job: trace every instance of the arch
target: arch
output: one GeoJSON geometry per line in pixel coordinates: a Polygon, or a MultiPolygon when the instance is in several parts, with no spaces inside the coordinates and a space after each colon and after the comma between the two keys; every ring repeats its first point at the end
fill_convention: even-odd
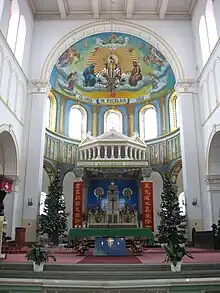
{"type": "Polygon", "coordinates": [[[57,107],[57,100],[55,94],[51,91],[49,91],[48,97],[47,112],[47,116],[46,127],[52,131],[56,132],[55,131],[56,129],[56,125],[57,107]]]}
{"type": "Polygon", "coordinates": [[[214,135],[211,141],[210,147],[209,150],[208,170],[208,174],[220,174],[220,131],[217,131],[214,135]]]}
{"type": "Polygon", "coordinates": [[[123,115],[120,110],[116,109],[109,109],[111,110],[107,110],[104,114],[104,133],[107,132],[108,132],[113,128],[118,132],[122,133],[123,131],[123,115]]]}
{"type": "Polygon", "coordinates": [[[169,112],[170,130],[171,132],[176,130],[179,126],[179,120],[178,118],[179,114],[178,97],[176,93],[175,92],[170,96],[168,106],[169,104],[169,112]]]}
{"type": "Polygon", "coordinates": [[[210,54],[209,47],[208,33],[206,23],[205,17],[203,14],[200,19],[199,26],[199,30],[200,44],[202,56],[203,64],[204,66],[207,61],[208,59],[210,54]]]}
{"type": "Polygon", "coordinates": [[[179,179],[178,176],[182,169],[182,161],[180,160],[176,161],[175,161],[171,167],[169,174],[170,179],[172,183],[173,184],[177,184],[177,180],[179,179]]]}
{"type": "Polygon", "coordinates": [[[11,0],[11,11],[8,29],[7,37],[7,41],[13,53],[15,51],[17,36],[18,29],[19,23],[19,8],[18,1],[16,0],[11,0]]]}
{"type": "Polygon", "coordinates": [[[3,171],[4,175],[10,175],[15,176],[19,174],[19,156],[18,145],[15,134],[14,133],[10,125],[0,125],[0,142],[1,150],[4,156],[4,158],[3,171]]]}
{"type": "Polygon", "coordinates": [[[15,56],[17,60],[20,65],[21,67],[22,65],[24,53],[24,51],[26,36],[26,23],[25,19],[23,15],[20,16],[20,17],[18,29],[17,38],[16,46],[15,51],[15,56]]]}
{"type": "Polygon", "coordinates": [[[40,75],[40,79],[47,81],[49,81],[52,70],[57,60],[62,54],[66,49],[76,42],[82,39],[86,36],[90,36],[97,33],[104,32],[116,32],[126,33],[137,36],[150,43],[159,50],[165,57],[169,63],[173,70],[175,76],[177,80],[185,79],[183,67],[177,55],[170,45],[167,42],[154,32],[141,25],[128,22],[124,20],[115,20],[114,23],[108,21],[96,22],[87,24],[80,27],[68,33],[68,34],[58,41],[56,45],[54,46],[44,62],[40,75]]]}
{"type": "Polygon", "coordinates": [[[139,112],[139,125],[140,137],[141,137],[146,140],[152,139],[158,136],[158,130],[157,111],[153,104],[148,104],[141,108],[139,112]]]}
{"type": "MultiPolygon", "coordinates": [[[[220,124],[212,126],[214,127],[210,134],[206,148],[206,166],[207,174],[211,175],[211,162],[210,158],[211,160],[210,154],[211,156],[211,148],[215,145],[217,146],[217,150],[218,148],[218,142],[220,130],[220,124]],[[215,140],[212,139],[216,138],[215,139],[215,140]],[[214,145],[213,143],[214,141],[214,145]]],[[[214,150],[213,148],[212,150],[214,150]]]]}
{"type": "Polygon", "coordinates": [[[79,105],[72,105],[69,111],[68,132],[69,137],[73,138],[74,139],[80,140],[86,136],[87,130],[87,112],[85,108],[79,105]]]}

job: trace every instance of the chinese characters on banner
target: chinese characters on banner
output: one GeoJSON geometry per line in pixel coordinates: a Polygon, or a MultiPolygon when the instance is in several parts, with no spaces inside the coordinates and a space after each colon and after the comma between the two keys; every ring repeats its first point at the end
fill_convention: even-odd
{"type": "Polygon", "coordinates": [[[73,214],[72,223],[73,227],[82,227],[82,210],[83,192],[83,181],[78,181],[80,182],[74,182],[73,191],[73,214]]]}
{"type": "Polygon", "coordinates": [[[142,216],[143,228],[151,228],[152,231],[154,231],[154,226],[153,207],[153,182],[141,182],[142,200],[142,216]]]}

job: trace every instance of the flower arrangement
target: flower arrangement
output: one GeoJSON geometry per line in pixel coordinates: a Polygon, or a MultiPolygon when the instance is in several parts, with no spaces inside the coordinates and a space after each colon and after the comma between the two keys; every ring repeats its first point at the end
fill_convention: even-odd
{"type": "Polygon", "coordinates": [[[125,204],[123,208],[121,208],[119,212],[121,216],[126,223],[130,223],[135,214],[135,210],[129,205],[125,204]]]}
{"type": "Polygon", "coordinates": [[[95,220],[97,224],[98,223],[101,223],[106,213],[98,204],[97,207],[91,209],[90,212],[95,220]]]}
{"type": "Polygon", "coordinates": [[[130,249],[130,251],[134,254],[141,254],[143,253],[144,245],[144,240],[140,237],[136,238],[132,241],[132,243],[130,249]]]}
{"type": "Polygon", "coordinates": [[[89,243],[87,239],[86,238],[82,240],[75,246],[75,249],[77,253],[77,255],[85,255],[88,250],[89,252],[89,243]]]}

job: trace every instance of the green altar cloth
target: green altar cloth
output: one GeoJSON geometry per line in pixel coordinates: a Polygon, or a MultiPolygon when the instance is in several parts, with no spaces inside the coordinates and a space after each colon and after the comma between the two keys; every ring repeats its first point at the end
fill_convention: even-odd
{"type": "Polygon", "coordinates": [[[69,234],[68,236],[69,242],[75,238],[76,237],[144,237],[148,238],[150,246],[153,242],[153,235],[151,229],[145,228],[73,228],[69,230],[69,234]]]}

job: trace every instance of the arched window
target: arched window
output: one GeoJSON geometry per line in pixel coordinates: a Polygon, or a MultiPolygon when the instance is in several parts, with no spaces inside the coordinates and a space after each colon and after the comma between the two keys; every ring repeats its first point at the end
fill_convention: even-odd
{"type": "Polygon", "coordinates": [[[123,131],[122,113],[118,110],[112,109],[106,112],[105,111],[104,118],[104,132],[108,132],[112,129],[114,129],[118,132],[122,133],[123,131]]]}
{"type": "Polygon", "coordinates": [[[179,197],[179,206],[183,216],[184,215],[186,214],[186,203],[184,193],[183,191],[181,194],[180,192],[178,199],[179,197]]]}
{"type": "Polygon", "coordinates": [[[78,106],[74,106],[70,109],[69,116],[69,136],[74,139],[80,140],[84,137],[85,137],[87,129],[87,114],[86,110],[82,107],[77,105],[78,106]]]}
{"type": "Polygon", "coordinates": [[[207,28],[209,42],[210,52],[211,53],[217,42],[218,41],[218,37],[216,24],[214,11],[213,4],[213,0],[208,0],[207,2],[205,16],[207,28]]]}
{"type": "Polygon", "coordinates": [[[202,55],[203,62],[203,66],[206,63],[208,59],[210,54],[209,47],[208,33],[207,30],[206,23],[204,15],[203,14],[200,20],[199,27],[199,29],[200,43],[202,55]]]}
{"type": "Polygon", "coordinates": [[[57,102],[56,97],[52,91],[50,91],[48,95],[47,101],[46,104],[46,128],[51,129],[49,130],[55,131],[56,129],[56,122],[57,106],[57,102]]]}
{"type": "Polygon", "coordinates": [[[18,27],[19,23],[19,6],[17,0],[11,0],[11,4],[10,17],[8,31],[7,37],[7,41],[12,51],[14,52],[16,44],[18,27]]]}
{"type": "Polygon", "coordinates": [[[140,133],[140,137],[141,137],[146,140],[148,140],[157,137],[157,130],[158,132],[157,125],[157,113],[155,107],[152,105],[148,105],[148,106],[141,109],[139,117],[140,133]]]}
{"type": "Polygon", "coordinates": [[[18,30],[17,39],[18,40],[16,44],[15,55],[15,56],[17,59],[18,63],[22,66],[23,57],[24,53],[25,40],[26,36],[26,23],[25,19],[23,15],[21,15],[20,18],[18,30]]]}

